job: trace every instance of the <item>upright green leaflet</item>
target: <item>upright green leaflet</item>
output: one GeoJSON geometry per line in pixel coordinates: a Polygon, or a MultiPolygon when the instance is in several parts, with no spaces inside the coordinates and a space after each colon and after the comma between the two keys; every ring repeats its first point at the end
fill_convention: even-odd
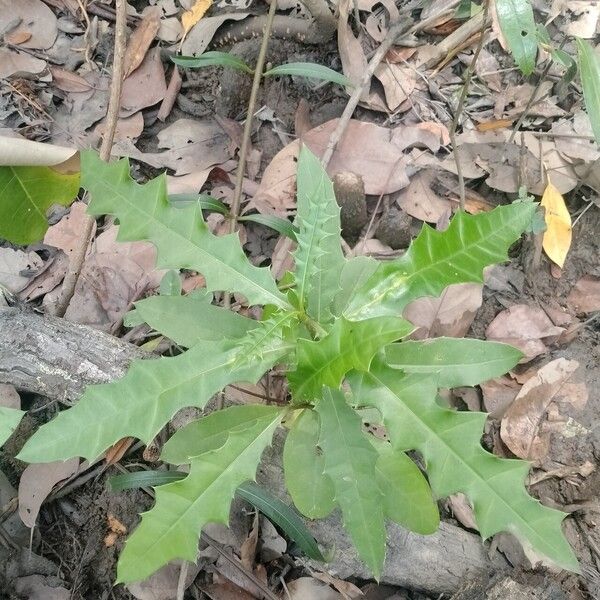
{"type": "Polygon", "coordinates": [[[298,196],[298,204],[296,221],[299,231],[297,238],[298,246],[294,254],[296,265],[295,277],[297,294],[300,302],[309,316],[322,323],[330,321],[332,316],[332,305],[339,288],[339,276],[344,263],[340,239],[340,210],[336,202],[332,184],[318,159],[305,147],[301,147],[297,178],[298,196]]]}
{"type": "Polygon", "coordinates": [[[593,48],[589,42],[580,38],[576,38],[579,59],[580,71],[585,103],[596,141],[600,146],[600,57],[597,50],[593,48]]]}
{"type": "Polygon", "coordinates": [[[496,10],[500,27],[513,55],[516,62],[523,74],[530,75],[535,68],[537,52],[537,43],[536,28],[532,6],[528,0],[495,0],[496,10]]]}
{"type": "Polygon", "coordinates": [[[2,446],[15,430],[25,413],[19,410],[4,407],[0,406],[0,446],[2,446]]]}

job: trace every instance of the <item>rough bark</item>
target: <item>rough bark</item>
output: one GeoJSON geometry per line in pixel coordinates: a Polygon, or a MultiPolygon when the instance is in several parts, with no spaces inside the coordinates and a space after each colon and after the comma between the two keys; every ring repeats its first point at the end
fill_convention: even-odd
{"type": "MultiPolygon", "coordinates": [[[[88,327],[17,308],[0,309],[0,382],[13,384],[21,391],[38,393],[60,401],[75,401],[87,384],[111,381],[121,376],[131,361],[148,355],[132,345],[88,327]]],[[[388,536],[387,557],[382,582],[434,593],[451,593],[457,591],[465,580],[486,575],[505,564],[497,553],[491,560],[479,537],[447,523],[442,523],[439,531],[429,537],[416,535],[390,523],[388,536]]],[[[342,528],[339,513],[331,517],[309,524],[315,536],[324,546],[335,550],[335,558],[326,566],[330,572],[343,578],[352,577],[370,579],[369,573],[358,559],[350,541],[342,528]]],[[[272,448],[266,451],[258,480],[275,494],[285,497],[283,470],[280,461],[283,433],[279,433],[272,448]]]]}

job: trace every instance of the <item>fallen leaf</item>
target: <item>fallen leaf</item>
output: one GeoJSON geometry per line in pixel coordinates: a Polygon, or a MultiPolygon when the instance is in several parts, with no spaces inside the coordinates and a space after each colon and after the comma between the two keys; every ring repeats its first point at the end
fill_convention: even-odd
{"type": "Polygon", "coordinates": [[[564,30],[567,35],[575,37],[586,38],[593,38],[596,34],[600,16],[600,3],[588,0],[568,0],[567,9],[575,16],[567,19],[567,23],[564,30]]]}
{"type": "Polygon", "coordinates": [[[135,438],[127,437],[120,440],[106,450],[104,460],[107,466],[113,465],[119,462],[132,445],[135,438]]]}
{"type": "Polygon", "coordinates": [[[36,574],[18,578],[15,584],[15,592],[21,597],[30,600],[68,600],[72,597],[71,593],[65,588],[61,586],[57,587],[49,585],[46,577],[36,574]]]}
{"type": "Polygon", "coordinates": [[[287,583],[289,595],[289,600],[306,600],[310,598],[310,600],[338,600],[343,599],[342,595],[324,583],[310,577],[303,577],[287,583]]]}
{"type": "Polygon", "coordinates": [[[407,100],[415,88],[417,75],[412,68],[399,64],[382,62],[373,73],[383,86],[387,107],[390,112],[395,112],[401,104],[407,100]]]}
{"type": "Polygon", "coordinates": [[[593,134],[591,123],[587,114],[583,110],[579,110],[574,113],[573,118],[566,118],[553,121],[551,128],[551,132],[557,134],[554,140],[556,148],[561,155],[571,162],[582,162],[587,166],[600,158],[600,148],[594,139],[589,139],[593,134]]]}
{"type": "Polygon", "coordinates": [[[197,55],[202,54],[209,44],[217,31],[226,21],[233,20],[237,21],[247,18],[251,13],[245,12],[241,13],[230,13],[202,19],[189,31],[181,47],[182,54],[187,55],[197,55]]]}
{"type": "Polygon", "coordinates": [[[447,502],[454,517],[465,527],[475,531],[479,531],[476,521],[473,509],[467,496],[462,493],[448,495],[447,502]]]}
{"type": "MultiPolygon", "coordinates": [[[[58,223],[49,227],[44,237],[44,244],[63,250],[66,255],[70,256],[78,245],[79,240],[81,236],[81,231],[87,218],[86,212],[87,206],[85,203],[78,201],[71,205],[69,213],[62,218],[58,223]]],[[[91,240],[96,229],[96,225],[94,222],[91,240]]]]}
{"type": "Polygon", "coordinates": [[[27,527],[34,528],[41,505],[51,492],[57,483],[63,481],[78,471],[79,463],[79,458],[72,458],[65,461],[60,461],[38,464],[34,463],[27,466],[21,476],[18,491],[19,505],[18,510],[20,518],[27,527]]]}
{"type": "Polygon", "coordinates": [[[281,558],[287,549],[287,543],[270,521],[264,517],[260,517],[260,521],[261,525],[260,530],[260,538],[261,542],[260,549],[260,554],[261,560],[265,563],[281,558]]]}
{"type": "Polygon", "coordinates": [[[21,402],[19,394],[16,389],[13,385],[1,383],[0,386],[0,407],[15,409],[21,409],[21,402]]]}
{"type": "Polygon", "coordinates": [[[155,105],[164,98],[167,90],[164,69],[160,55],[161,49],[157,47],[149,51],[138,68],[123,81],[120,117],[126,117],[147,107],[155,105]]]}
{"type": "Polygon", "coordinates": [[[363,592],[355,585],[349,581],[346,581],[333,576],[326,572],[318,572],[311,569],[309,571],[312,577],[316,579],[332,586],[339,592],[341,593],[345,600],[350,600],[364,596],[363,592]]]}
{"type": "Polygon", "coordinates": [[[209,584],[201,586],[202,592],[207,595],[210,600],[255,600],[256,596],[249,593],[234,584],[227,581],[217,583],[209,584]]]}
{"type": "Polygon", "coordinates": [[[468,331],[482,302],[482,285],[474,283],[453,284],[446,288],[439,298],[425,297],[413,301],[407,305],[403,312],[403,316],[418,328],[411,337],[415,339],[422,339],[442,336],[463,337],[468,331]]]}
{"type": "Polygon", "coordinates": [[[567,300],[567,304],[572,307],[576,312],[585,314],[595,312],[600,310],[600,278],[590,275],[586,275],[579,279],[569,294],[567,300]]]}
{"type": "Polygon", "coordinates": [[[539,461],[548,454],[550,445],[550,433],[543,428],[549,406],[553,402],[564,400],[568,401],[565,392],[565,386],[579,366],[578,362],[559,358],[545,365],[530,379],[524,384],[511,406],[507,409],[501,422],[501,436],[503,441],[514,454],[523,459],[539,461]]]}
{"type": "Polygon", "coordinates": [[[43,50],[49,49],[55,42],[58,30],[56,17],[49,7],[40,0],[20,0],[16,2],[12,0],[0,0],[0,31],[5,32],[9,30],[12,35],[23,34],[29,34],[28,39],[20,44],[24,48],[43,50]],[[19,23],[14,27],[10,27],[14,22],[19,23]]]}
{"type": "Polygon", "coordinates": [[[54,86],[61,90],[68,92],[83,92],[91,89],[91,84],[78,74],[55,66],[50,66],[49,70],[52,76],[54,86]]]}
{"type": "Polygon", "coordinates": [[[143,12],[143,17],[129,38],[124,58],[123,71],[124,69],[123,78],[125,79],[140,66],[145,57],[148,50],[159,30],[161,10],[157,7],[149,7],[143,12]]]}
{"type": "MultiPolygon", "coordinates": [[[[173,561],[160,569],[144,581],[128,584],[124,587],[138,600],[173,600],[177,595],[177,589],[182,563],[179,561],[173,561]]],[[[186,589],[191,585],[198,574],[200,569],[194,564],[189,563],[185,584],[186,589]]]]}
{"type": "Polygon", "coordinates": [[[412,177],[408,186],[400,191],[396,199],[397,204],[408,214],[420,220],[431,223],[437,223],[441,216],[452,206],[447,199],[443,197],[434,190],[438,172],[433,169],[426,169],[419,172],[412,177]]]}
{"type": "Polygon", "coordinates": [[[0,166],[47,166],[63,172],[63,165],[67,166],[72,165],[73,169],[71,172],[79,171],[78,153],[75,148],[67,148],[51,144],[37,142],[17,137],[6,137],[0,134],[0,166]],[[72,161],[77,158],[76,162],[72,161]]]}
{"type": "Polygon", "coordinates": [[[31,279],[29,284],[19,292],[19,298],[25,302],[29,302],[55,290],[64,278],[68,267],[69,259],[63,251],[59,250],[53,257],[48,260],[37,274],[31,279]]]}
{"type": "Polygon", "coordinates": [[[499,419],[503,416],[506,410],[513,402],[520,390],[521,386],[513,379],[507,376],[503,376],[480,384],[482,392],[485,409],[492,418],[499,419]]]}
{"type": "MultiPolygon", "coordinates": [[[[144,126],[144,120],[142,111],[138,111],[130,116],[123,118],[118,118],[114,135],[114,141],[131,140],[135,140],[142,134],[144,126]]],[[[93,133],[98,139],[98,144],[101,137],[104,133],[106,125],[106,118],[103,118],[94,128],[93,133]]]]}
{"type": "Polygon", "coordinates": [[[16,294],[25,288],[29,283],[31,279],[43,266],[43,261],[36,252],[26,252],[5,247],[0,249],[0,285],[5,287],[14,294],[16,294]]]}
{"type": "Polygon", "coordinates": [[[172,110],[180,91],[182,84],[182,79],[177,66],[175,64],[168,84],[166,93],[157,114],[157,119],[164,122],[171,113],[172,110]]]}
{"type": "Polygon", "coordinates": [[[14,31],[4,36],[4,41],[12,45],[19,45],[29,40],[32,36],[31,32],[25,31],[14,31]]]}
{"type": "MultiPolygon", "coordinates": [[[[349,22],[350,6],[351,4],[349,0],[344,0],[339,3],[339,9],[338,32],[337,39],[339,56],[341,61],[343,74],[355,85],[360,85],[365,71],[367,68],[367,59],[362,48],[359,38],[355,37],[349,22]]],[[[368,90],[362,93],[360,100],[365,101],[368,99],[368,90]]]]}
{"type": "Polygon", "coordinates": [[[543,248],[550,259],[562,268],[571,244],[572,239],[571,218],[562,195],[549,179],[548,184],[541,200],[541,204],[545,209],[545,215],[546,229],[543,234],[543,248]]]}
{"type": "Polygon", "coordinates": [[[182,40],[184,40],[191,28],[199,22],[212,5],[212,0],[196,0],[190,10],[183,13],[181,20],[183,29],[182,40]]]}
{"type": "Polygon", "coordinates": [[[36,75],[44,71],[46,67],[46,62],[33,56],[24,52],[14,51],[7,48],[0,48],[0,79],[4,80],[12,76],[19,76],[36,75]]]}
{"type": "Polygon", "coordinates": [[[486,339],[511,344],[523,352],[524,357],[520,362],[525,363],[546,352],[546,343],[552,344],[564,330],[564,328],[555,326],[544,311],[538,307],[533,307],[523,304],[517,304],[499,313],[490,324],[486,331],[486,339]]]}

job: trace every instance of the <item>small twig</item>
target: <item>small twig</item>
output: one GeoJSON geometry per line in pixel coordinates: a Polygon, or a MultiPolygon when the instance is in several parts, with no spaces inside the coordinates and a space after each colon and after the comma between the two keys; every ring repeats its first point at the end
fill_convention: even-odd
{"type": "MultiPolygon", "coordinates": [[[[272,0],[270,6],[260,49],[255,68],[252,86],[248,104],[247,113],[239,155],[239,162],[236,177],[236,183],[229,216],[229,233],[235,233],[240,208],[247,155],[251,136],[253,117],[265,63],[270,34],[277,7],[277,2],[272,0]]],[[[226,308],[229,308],[231,300],[231,295],[227,292],[224,296],[224,304],[226,308]]]]}
{"type": "MultiPolygon", "coordinates": [[[[127,4],[126,0],[116,0],[116,19],[113,64],[113,69],[105,129],[100,150],[100,158],[107,162],[110,158],[118,118],[123,78],[123,67],[126,44],[126,22],[127,14],[126,10],[127,4]]],[[[95,219],[87,214],[80,236],[69,262],[69,266],[63,282],[61,294],[54,311],[55,316],[64,316],[70,302],[74,294],[76,285],[82,270],[88,246],[93,234],[95,219]]]]}
{"type": "MultiPolygon", "coordinates": [[[[513,129],[508,141],[509,144],[513,142],[516,135],[522,126],[524,121],[527,117],[533,105],[538,100],[537,96],[540,90],[542,85],[546,79],[553,63],[552,57],[548,56],[548,61],[529,99],[514,128],[513,129]]],[[[566,42],[567,38],[565,35],[557,50],[561,50],[566,42]]]]}
{"type": "Polygon", "coordinates": [[[328,166],[337,145],[341,140],[364,91],[367,90],[375,71],[397,38],[404,34],[416,32],[428,26],[439,19],[441,15],[451,13],[460,0],[454,0],[439,14],[432,15],[427,19],[412,25],[406,16],[401,20],[394,23],[389,29],[385,38],[371,59],[360,83],[355,87],[341,116],[336,128],[332,133],[329,139],[328,144],[322,159],[324,167],[328,166]]]}
{"type": "Polygon", "coordinates": [[[188,561],[183,561],[181,567],[178,581],[177,590],[176,600],[184,600],[184,598],[186,587],[186,582],[189,565],[188,561]]]}
{"type": "Polygon", "coordinates": [[[459,149],[456,140],[456,132],[461,115],[463,111],[471,80],[475,70],[476,63],[485,41],[485,30],[489,8],[489,0],[486,0],[484,8],[482,29],[478,44],[466,72],[461,94],[456,108],[449,132],[453,150],[459,185],[459,207],[461,211],[465,211],[465,201],[466,197],[464,177],[461,163],[459,149]]]}

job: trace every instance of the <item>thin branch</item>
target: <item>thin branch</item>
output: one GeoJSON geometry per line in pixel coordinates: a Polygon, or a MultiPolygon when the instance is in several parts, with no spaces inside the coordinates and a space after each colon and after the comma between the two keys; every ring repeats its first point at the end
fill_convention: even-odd
{"type": "Polygon", "coordinates": [[[459,183],[459,209],[465,211],[465,183],[460,160],[459,149],[456,140],[456,130],[462,113],[472,77],[474,73],[477,60],[484,44],[485,38],[485,30],[489,8],[490,0],[486,0],[483,15],[483,22],[479,41],[471,61],[467,69],[461,93],[457,107],[455,111],[449,133],[454,155],[459,183]]]}
{"type": "MultiPolygon", "coordinates": [[[[104,132],[100,150],[101,160],[109,161],[118,119],[123,78],[123,67],[126,44],[126,28],[127,14],[126,10],[127,4],[126,0],[116,0],[116,17],[112,80],[111,78],[110,95],[104,132]]],[[[53,312],[57,316],[64,316],[70,302],[74,294],[76,285],[82,270],[88,246],[93,235],[95,219],[87,214],[80,236],[69,262],[69,266],[62,285],[61,295],[53,312]]]]}
{"type": "Polygon", "coordinates": [[[388,51],[398,38],[403,35],[417,32],[437,21],[443,15],[452,13],[459,0],[452,0],[441,12],[413,25],[406,15],[392,25],[383,41],[371,59],[361,81],[354,89],[350,97],[336,128],[330,136],[322,161],[324,168],[328,166],[337,145],[342,138],[363,93],[367,90],[375,71],[384,58],[388,51]]]}

